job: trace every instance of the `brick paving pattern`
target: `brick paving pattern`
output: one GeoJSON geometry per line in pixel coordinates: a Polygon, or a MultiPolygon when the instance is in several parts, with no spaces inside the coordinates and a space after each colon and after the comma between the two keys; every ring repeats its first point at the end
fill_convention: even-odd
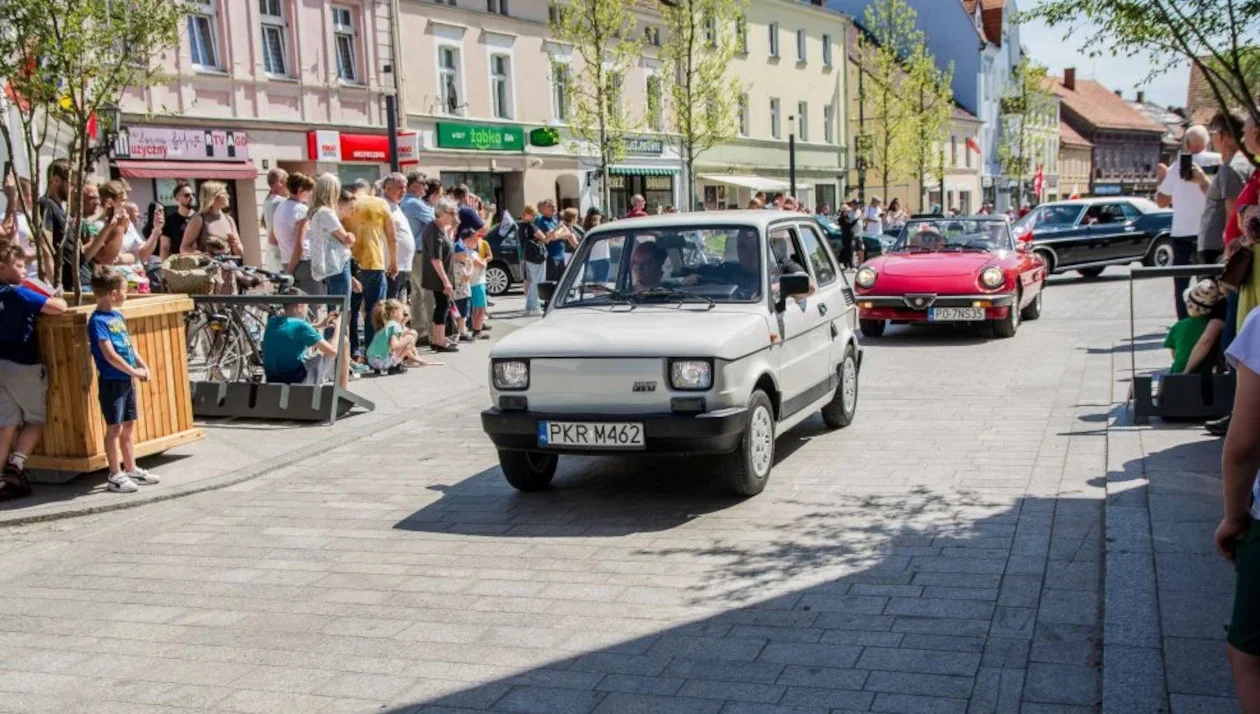
{"type": "MultiPolygon", "coordinates": [[[[1043,318],[1001,342],[963,332],[900,328],[868,344],[856,424],[828,433],[816,417],[778,440],[778,464],[766,493],[745,502],[727,497],[698,460],[564,460],[553,491],[524,497],[507,488],[478,423],[485,392],[476,388],[405,413],[393,426],[250,481],[138,509],[0,530],[0,712],[457,712],[790,714],[812,712],[1084,714],[1102,707],[1104,513],[1108,491],[1107,425],[1115,402],[1116,343],[1128,332],[1126,282],[1067,279],[1049,288],[1043,318]]],[[[1193,686],[1169,688],[1189,713],[1193,696],[1228,693],[1220,644],[1188,619],[1169,645],[1169,677],[1193,677],[1193,686]]],[[[1142,287],[1145,326],[1162,326],[1167,285],[1142,287]]],[[[1192,555],[1155,548],[1170,577],[1193,578],[1192,555]]],[[[1169,622],[1194,605],[1189,584],[1163,602],[1169,622]]],[[[1124,658],[1139,678],[1145,659],[1124,658]]],[[[1160,518],[1157,534],[1179,522],[1160,518]]]]}

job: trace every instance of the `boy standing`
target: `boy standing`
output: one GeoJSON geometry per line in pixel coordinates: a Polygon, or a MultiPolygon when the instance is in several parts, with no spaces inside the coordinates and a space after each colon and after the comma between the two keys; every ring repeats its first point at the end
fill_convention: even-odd
{"type": "Polygon", "coordinates": [[[0,483],[0,501],[29,496],[31,491],[25,468],[27,457],[38,443],[46,417],[46,374],[40,360],[35,323],[39,315],[56,315],[66,312],[67,304],[59,298],[50,298],[20,285],[26,273],[25,255],[21,247],[13,244],[0,244],[0,462],[4,463],[3,479],[0,483]]]}
{"type": "Polygon", "coordinates": [[[133,435],[137,412],[133,378],[148,382],[149,372],[144,360],[133,347],[124,318],[118,310],[126,301],[126,285],[124,276],[107,266],[99,266],[93,274],[91,286],[98,305],[88,322],[88,335],[92,354],[98,373],[99,400],[106,426],[104,447],[109,466],[108,490],[121,493],[131,493],[138,490],[138,484],[157,484],[159,477],[135,464],[133,435]]]}

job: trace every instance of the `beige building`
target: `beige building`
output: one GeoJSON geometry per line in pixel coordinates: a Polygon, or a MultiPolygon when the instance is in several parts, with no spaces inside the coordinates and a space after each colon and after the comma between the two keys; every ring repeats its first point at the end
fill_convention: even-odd
{"type": "Polygon", "coordinates": [[[852,22],[844,15],[816,5],[787,0],[763,0],[748,4],[746,19],[737,37],[740,47],[731,66],[733,74],[745,82],[746,89],[740,104],[736,141],[700,155],[696,165],[695,187],[703,205],[710,210],[745,206],[756,191],[789,193],[789,138],[796,140],[796,195],[810,208],[826,203],[834,207],[841,194],[847,119],[845,57],[852,22]]]}
{"type": "Polygon", "coordinates": [[[962,108],[955,106],[951,121],[949,139],[941,144],[941,150],[944,161],[944,188],[943,193],[937,176],[925,177],[924,182],[927,193],[927,201],[922,210],[930,209],[931,205],[940,205],[943,210],[956,209],[964,215],[977,213],[982,205],[982,169],[984,156],[981,145],[983,124],[979,118],[962,108]]]}
{"type": "Polygon", "coordinates": [[[1093,169],[1093,144],[1086,139],[1064,122],[1060,122],[1059,127],[1058,167],[1059,173],[1059,199],[1067,199],[1074,195],[1089,195],[1093,169]]]}

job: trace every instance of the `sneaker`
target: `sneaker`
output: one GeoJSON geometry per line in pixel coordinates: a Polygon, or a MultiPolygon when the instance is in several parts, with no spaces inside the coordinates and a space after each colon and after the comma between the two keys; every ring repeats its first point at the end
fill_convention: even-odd
{"type": "Polygon", "coordinates": [[[482,325],[484,326],[481,329],[482,332],[488,332],[492,330],[491,326],[488,322],[482,325]]]}
{"type": "Polygon", "coordinates": [[[11,463],[6,465],[3,470],[3,479],[0,483],[0,487],[4,488],[5,495],[0,495],[0,500],[10,500],[16,498],[21,498],[31,495],[32,491],[25,469],[20,468],[11,463]]]}
{"type": "Polygon", "coordinates": [[[161,479],[157,474],[152,473],[138,466],[135,470],[126,474],[131,480],[140,485],[151,485],[160,483],[161,479]]]}
{"type": "Polygon", "coordinates": [[[490,339],[490,335],[487,334],[483,331],[474,331],[472,334],[473,340],[486,340],[490,339]]]}
{"type": "Polygon", "coordinates": [[[534,309],[532,310],[526,310],[524,314],[527,317],[541,317],[543,313],[541,309],[534,309]]]}
{"type": "Polygon", "coordinates": [[[354,375],[358,376],[370,371],[370,368],[365,364],[357,362],[352,362],[350,365],[350,372],[354,375]]]}
{"type": "Polygon", "coordinates": [[[13,500],[23,498],[30,496],[32,492],[29,487],[22,487],[6,481],[0,481],[0,502],[9,500],[13,500]]]}
{"type": "Polygon", "coordinates": [[[445,345],[435,345],[431,347],[433,352],[442,353],[450,353],[459,352],[459,348],[457,346],[450,344],[445,345]]]}
{"type": "Polygon", "coordinates": [[[138,486],[126,473],[119,473],[108,477],[107,488],[110,492],[124,493],[132,493],[139,490],[138,486]]]}
{"type": "Polygon", "coordinates": [[[470,333],[463,333],[458,338],[460,342],[473,342],[476,338],[470,333]]]}
{"type": "Polygon", "coordinates": [[[387,372],[388,375],[392,375],[405,374],[409,369],[404,365],[400,364],[395,366],[388,369],[387,372]]]}

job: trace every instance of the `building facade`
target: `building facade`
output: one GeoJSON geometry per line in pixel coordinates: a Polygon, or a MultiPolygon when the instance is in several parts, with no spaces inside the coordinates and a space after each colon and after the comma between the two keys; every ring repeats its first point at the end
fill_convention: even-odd
{"type": "Polygon", "coordinates": [[[1157,170],[1160,160],[1164,127],[1133,108],[1118,95],[1095,81],[1078,79],[1074,68],[1067,68],[1062,79],[1055,78],[1054,90],[1060,99],[1062,120],[1092,145],[1092,174],[1089,191],[1093,195],[1152,195],[1158,186],[1157,170]]]}
{"type": "Polygon", "coordinates": [[[836,205],[842,196],[847,117],[846,59],[851,22],[842,14],[828,10],[819,3],[803,3],[792,0],[765,0],[748,4],[742,33],[737,32],[738,50],[730,69],[744,84],[745,92],[740,99],[736,140],[699,156],[696,166],[695,188],[703,206],[710,210],[745,206],[757,191],[789,193],[789,143],[795,143],[796,175],[795,195],[807,206],[836,205]]]}
{"type": "Polygon", "coordinates": [[[258,207],[268,191],[264,176],[273,166],[315,174],[332,170],[345,180],[379,177],[387,165],[384,97],[394,91],[390,4],[382,0],[338,0],[334,3],[314,3],[301,0],[262,0],[255,2],[196,0],[180,34],[179,48],[168,56],[166,69],[174,79],[167,84],[126,92],[120,106],[123,125],[111,156],[111,172],[131,183],[133,200],[142,206],[152,199],[173,206],[171,194],[176,179],[188,180],[196,186],[209,179],[226,182],[248,262],[259,262],[262,242],[258,207]],[[322,152],[317,134],[337,147],[322,152]]]}
{"type": "Polygon", "coordinates": [[[1075,196],[1083,196],[1089,193],[1093,174],[1092,165],[1093,144],[1083,137],[1064,121],[1059,123],[1059,180],[1060,192],[1058,198],[1065,199],[1075,196]]]}
{"type": "Polygon", "coordinates": [[[955,208],[964,215],[977,213],[983,201],[982,180],[983,140],[983,125],[979,118],[956,105],[951,122],[949,141],[942,143],[941,154],[944,164],[944,187],[938,177],[924,177],[928,195],[927,208],[939,205],[944,212],[955,208]]]}

